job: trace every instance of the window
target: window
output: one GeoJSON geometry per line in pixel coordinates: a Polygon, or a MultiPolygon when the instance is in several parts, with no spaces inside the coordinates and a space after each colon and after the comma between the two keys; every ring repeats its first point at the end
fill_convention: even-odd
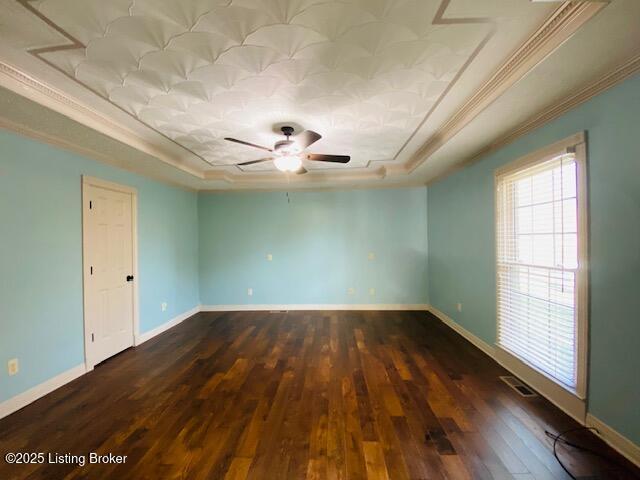
{"type": "Polygon", "coordinates": [[[529,156],[496,174],[497,268],[497,342],[499,347],[562,387],[581,398],[585,396],[586,302],[586,254],[584,145],[573,136],[573,144],[553,147],[540,154],[529,156]]]}

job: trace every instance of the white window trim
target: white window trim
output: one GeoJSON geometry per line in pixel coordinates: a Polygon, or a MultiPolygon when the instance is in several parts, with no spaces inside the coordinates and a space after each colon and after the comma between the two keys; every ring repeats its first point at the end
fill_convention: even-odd
{"type": "MultiPolygon", "coordinates": [[[[574,152],[577,172],[578,218],[578,259],[576,315],[577,323],[577,352],[576,356],[577,384],[575,390],[568,388],[551,377],[523,361],[498,344],[498,320],[496,316],[496,358],[507,368],[579,422],[584,423],[586,415],[586,405],[588,377],[588,224],[586,137],[583,131],[531,153],[495,170],[494,196],[495,200],[495,223],[496,235],[495,242],[496,266],[498,255],[498,197],[495,193],[500,178],[505,174],[549,160],[562,152],[574,152]]],[[[496,312],[499,311],[497,288],[498,274],[496,267],[496,312]]]]}

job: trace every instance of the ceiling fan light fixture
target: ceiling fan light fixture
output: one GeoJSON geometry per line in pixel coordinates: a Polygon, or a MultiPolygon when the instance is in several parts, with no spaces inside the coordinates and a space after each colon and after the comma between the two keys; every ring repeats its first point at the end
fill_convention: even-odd
{"type": "Polygon", "coordinates": [[[302,165],[302,159],[298,156],[282,156],[274,159],[274,164],[278,170],[285,172],[295,172],[299,170],[302,165]]]}
{"type": "Polygon", "coordinates": [[[305,130],[296,135],[296,141],[288,140],[293,132],[293,128],[288,126],[283,126],[281,129],[287,140],[282,140],[275,143],[273,149],[241,140],[229,137],[224,138],[228,141],[271,152],[273,156],[234,164],[238,167],[273,161],[277,169],[283,172],[290,172],[298,174],[304,174],[309,171],[302,166],[302,155],[307,160],[311,162],[328,162],[344,164],[350,162],[350,156],[346,155],[317,154],[311,153],[305,153],[305,149],[323,137],[319,134],[310,130],[305,130]]]}

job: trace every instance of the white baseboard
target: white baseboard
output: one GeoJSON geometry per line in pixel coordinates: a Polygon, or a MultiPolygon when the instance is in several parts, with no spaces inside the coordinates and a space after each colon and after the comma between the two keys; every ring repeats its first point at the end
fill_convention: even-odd
{"type": "MultiPolygon", "coordinates": [[[[427,304],[288,304],[284,305],[212,305],[198,306],[177,316],[168,322],[135,338],[136,346],[179,324],[193,315],[201,311],[258,311],[281,310],[403,310],[430,311],[444,323],[499,363],[505,368],[511,370],[496,358],[495,348],[467,330],[445,314],[434,307],[427,304]]],[[[86,367],[84,363],[72,368],[1,403],[0,404],[0,419],[15,412],[86,373],[86,367]]],[[[587,412],[586,419],[586,425],[597,429],[599,435],[604,441],[634,464],[640,467],[640,447],[601,420],[587,412]]]]}
{"type": "Polygon", "coordinates": [[[467,330],[435,307],[431,306],[430,311],[444,323],[485,353],[504,368],[522,380],[555,405],[582,425],[585,425],[586,409],[586,402],[565,390],[554,382],[508,354],[498,347],[490,345],[467,330]]]}
{"type": "Polygon", "coordinates": [[[429,306],[429,311],[441,320],[445,324],[462,336],[475,346],[495,360],[495,348],[464,328],[444,313],[432,306],[429,306]]]}
{"type": "Polygon", "coordinates": [[[605,423],[601,420],[589,413],[588,412],[586,419],[586,425],[598,429],[598,435],[610,446],[637,466],[640,467],[640,447],[636,444],[605,423]]]}
{"type": "MultiPolygon", "coordinates": [[[[428,310],[428,304],[312,304],[290,304],[284,305],[274,304],[272,305],[220,305],[198,306],[175,317],[169,321],[149,331],[134,337],[134,345],[137,346],[181,323],[190,317],[201,311],[248,311],[259,310],[263,311],[276,310],[415,310],[424,311],[428,310]]],[[[19,394],[0,403],[0,418],[5,417],[77,378],[87,372],[87,366],[83,363],[19,394]]]]}
{"type": "MultiPolygon", "coordinates": [[[[48,380],[30,389],[0,403],[0,418],[5,417],[77,378],[87,372],[87,366],[83,363],[48,380]]],[[[200,306],[197,306],[192,309],[177,316],[171,320],[156,328],[143,334],[134,336],[134,345],[136,346],[173,327],[200,311],[200,306]]]]}
{"type": "Polygon", "coordinates": [[[335,310],[385,310],[389,311],[393,310],[402,311],[427,311],[429,308],[428,304],[234,304],[227,305],[202,305],[200,310],[204,312],[227,311],[261,311],[284,310],[296,311],[315,310],[324,310],[328,311],[335,310]]]}
{"type": "Polygon", "coordinates": [[[190,310],[182,313],[165,323],[153,329],[141,334],[135,335],[134,340],[134,346],[138,346],[156,336],[179,324],[190,317],[201,311],[201,306],[198,305],[190,310]]]}
{"type": "Polygon", "coordinates": [[[68,383],[86,373],[86,368],[84,363],[82,363],[21,393],[0,403],[0,419],[11,414],[53,391],[68,383]]]}
{"type": "MultiPolygon", "coordinates": [[[[578,422],[597,429],[601,438],[614,449],[629,460],[636,465],[640,466],[640,447],[630,440],[596,417],[589,413],[583,414],[576,412],[577,408],[569,408],[569,411],[561,405],[556,402],[546,394],[545,389],[535,385],[530,385],[566,413],[578,421],[578,422]]],[[[488,344],[461,326],[445,314],[434,307],[430,306],[429,310],[444,323],[492,358],[503,367],[516,375],[521,377],[522,375],[512,369],[512,365],[501,361],[500,356],[496,354],[497,348],[488,344]]]]}

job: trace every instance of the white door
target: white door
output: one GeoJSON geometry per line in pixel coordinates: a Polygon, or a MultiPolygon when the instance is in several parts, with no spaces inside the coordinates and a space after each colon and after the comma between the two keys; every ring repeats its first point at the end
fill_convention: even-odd
{"type": "Polygon", "coordinates": [[[133,271],[133,194],[84,183],[83,201],[84,205],[83,230],[84,239],[85,319],[85,339],[87,363],[90,367],[133,345],[134,332],[133,327],[133,271]]]}

